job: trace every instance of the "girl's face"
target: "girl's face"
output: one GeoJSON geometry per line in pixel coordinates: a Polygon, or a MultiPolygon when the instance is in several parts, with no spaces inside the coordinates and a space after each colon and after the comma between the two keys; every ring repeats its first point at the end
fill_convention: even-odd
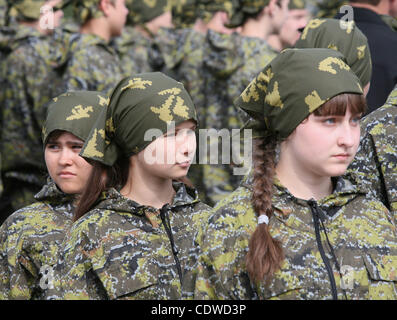
{"type": "Polygon", "coordinates": [[[309,175],[321,177],[330,177],[343,175],[356,154],[360,138],[360,119],[361,115],[352,114],[349,106],[344,116],[317,116],[312,114],[298,126],[294,132],[282,143],[281,150],[281,157],[286,156],[290,157],[296,165],[296,169],[309,175]]]}
{"type": "Polygon", "coordinates": [[[48,171],[51,177],[57,185],[64,193],[71,194],[81,194],[86,182],[91,174],[92,166],[83,158],[79,154],[83,146],[84,142],[71,133],[65,131],[55,139],[50,137],[45,147],[45,160],[48,171]]]}
{"type": "Polygon", "coordinates": [[[167,179],[177,179],[186,176],[194,156],[196,149],[196,138],[195,131],[196,125],[195,121],[187,120],[175,127],[175,129],[159,137],[145,148],[144,150],[136,155],[136,165],[147,172],[148,174],[167,179]]]}

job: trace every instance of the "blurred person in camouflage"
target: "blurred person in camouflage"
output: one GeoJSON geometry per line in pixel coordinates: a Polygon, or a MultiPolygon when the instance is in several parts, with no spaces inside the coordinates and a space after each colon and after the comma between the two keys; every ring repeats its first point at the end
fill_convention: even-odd
{"type": "Polygon", "coordinates": [[[98,115],[107,105],[107,99],[99,92],[88,92],[82,91],[63,94],[53,99],[48,107],[48,114],[42,130],[42,139],[44,147],[45,161],[49,176],[46,184],[35,197],[35,202],[30,205],[20,209],[7,218],[0,228],[0,300],[17,300],[43,299],[43,294],[49,285],[53,266],[57,262],[60,246],[67,231],[72,224],[73,211],[77,203],[93,166],[78,155],[98,115]]]}
{"type": "Polygon", "coordinates": [[[1,222],[14,211],[34,201],[33,197],[45,183],[44,173],[45,169],[42,150],[42,143],[40,139],[41,127],[45,119],[46,103],[54,96],[63,92],[63,83],[61,79],[62,68],[66,59],[67,48],[62,38],[55,29],[59,24],[63,15],[62,10],[56,10],[63,6],[66,1],[55,0],[49,1],[31,1],[19,0],[9,2],[9,25],[4,28],[1,46],[4,50],[5,56],[0,69],[0,79],[2,86],[0,101],[2,108],[0,118],[1,122],[0,143],[1,172],[4,188],[0,201],[0,218],[1,222]]]}
{"type": "Polygon", "coordinates": [[[153,1],[135,0],[126,0],[126,5],[129,11],[127,19],[127,25],[121,36],[114,41],[114,46],[120,57],[125,76],[129,76],[133,74],[146,72],[157,71],[156,62],[150,59],[153,48],[153,39],[162,27],[167,28],[173,28],[171,11],[174,0],[157,0],[153,1]]]}
{"type": "Polygon", "coordinates": [[[197,124],[197,117],[193,102],[181,83],[159,72],[138,74],[122,79],[111,94],[108,106],[100,115],[80,154],[94,166],[86,187],[74,215],[74,223],[64,242],[64,248],[54,272],[54,289],[47,291],[47,299],[160,299],[171,299],[192,298],[194,288],[193,267],[197,257],[198,249],[193,242],[193,235],[200,225],[204,223],[210,208],[200,201],[195,189],[184,183],[196,146],[194,130],[197,124]],[[117,163],[124,164],[125,173],[114,179],[114,173],[120,173],[114,168],[117,163]],[[148,130],[154,129],[156,133],[146,137],[148,130]],[[119,187],[111,189],[110,181],[119,187]]]}
{"type": "MultiPolygon", "coordinates": [[[[229,23],[229,18],[238,2],[234,1],[226,1],[189,0],[173,5],[173,18],[176,28],[161,28],[155,40],[157,52],[154,56],[162,58],[162,63],[157,63],[158,66],[162,65],[161,71],[183,83],[187,91],[189,92],[196,107],[201,128],[204,128],[205,118],[206,113],[204,79],[202,72],[202,68],[203,60],[207,58],[204,55],[206,38],[209,30],[229,34],[236,31],[236,28],[232,28],[226,27],[225,23],[229,23]]],[[[205,199],[205,190],[203,183],[201,165],[196,162],[189,171],[189,177],[192,181],[199,192],[201,198],[205,199]]]]}
{"type": "Polygon", "coordinates": [[[338,13],[336,17],[343,20],[349,19],[353,19],[358,27],[367,37],[370,49],[372,61],[372,72],[371,85],[367,97],[368,107],[368,113],[372,112],[385,103],[387,98],[397,83],[397,65],[395,57],[395,52],[397,52],[397,34],[382,19],[382,15],[390,15],[391,12],[395,12],[396,0],[353,0],[349,1],[350,9],[346,12],[338,13]]]}
{"type": "Polygon", "coordinates": [[[267,39],[267,41],[272,48],[276,51],[281,52],[283,49],[293,47],[299,38],[301,33],[300,29],[304,28],[310,19],[311,15],[309,10],[307,9],[306,0],[290,0],[289,5],[288,17],[280,30],[279,34],[271,34],[267,39]]]}
{"type": "MultiPolygon", "coordinates": [[[[223,129],[231,130],[240,128],[248,118],[245,113],[235,108],[233,102],[250,82],[257,72],[271,61],[277,54],[270,46],[266,40],[270,34],[278,33],[287,18],[289,0],[241,0],[233,9],[228,26],[241,29],[240,33],[222,34],[209,29],[206,38],[203,65],[200,71],[205,83],[203,93],[205,99],[203,103],[204,120],[202,124],[204,128],[217,130],[218,133],[223,129]]],[[[230,159],[234,159],[233,163],[223,164],[222,155],[222,145],[214,146],[210,140],[209,146],[204,155],[199,154],[199,162],[208,164],[201,164],[199,168],[202,172],[202,181],[206,203],[213,205],[235,189],[240,182],[243,176],[235,174],[235,169],[239,166],[248,167],[238,153],[231,150],[230,159]],[[218,147],[218,164],[209,164],[210,154],[218,147]]],[[[243,149],[241,144],[239,153],[243,153],[243,149]]]]}
{"type": "Polygon", "coordinates": [[[397,86],[396,86],[383,106],[364,117],[361,123],[362,131],[360,145],[354,160],[350,165],[349,170],[357,174],[373,195],[378,199],[390,210],[393,215],[395,224],[397,224],[397,86]]]}
{"type": "Polygon", "coordinates": [[[111,47],[110,42],[113,38],[120,36],[122,32],[127,18],[128,10],[125,6],[125,0],[71,0],[74,20],[80,25],[80,36],[75,38],[70,46],[71,56],[68,61],[67,67],[64,76],[64,80],[66,84],[66,91],[80,90],[99,91],[106,93],[123,77],[123,72],[120,60],[115,50],[111,47]]]}
{"type": "Polygon", "coordinates": [[[365,111],[366,103],[359,79],[351,70],[340,52],[329,49],[294,49],[285,49],[263,69],[242,93],[235,103],[253,117],[250,128],[255,138],[252,171],[239,188],[215,206],[207,220],[207,225],[197,232],[196,244],[202,251],[198,261],[195,299],[356,300],[386,299],[393,300],[397,299],[397,246],[396,229],[390,213],[381,202],[369,196],[366,188],[359,184],[356,175],[343,176],[357,151],[360,138],[360,117],[365,111]]]}

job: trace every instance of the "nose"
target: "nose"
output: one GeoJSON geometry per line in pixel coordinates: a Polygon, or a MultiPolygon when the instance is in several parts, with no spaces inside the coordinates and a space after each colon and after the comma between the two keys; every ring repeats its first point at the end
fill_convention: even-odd
{"type": "Polygon", "coordinates": [[[191,132],[188,130],[184,132],[180,132],[178,135],[180,134],[179,141],[178,149],[179,153],[188,156],[192,155],[196,150],[196,138],[194,132],[191,132]]]}
{"type": "Polygon", "coordinates": [[[59,164],[63,166],[69,166],[73,164],[72,154],[71,153],[68,149],[69,148],[64,148],[61,152],[59,158],[59,164]]]}
{"type": "MultiPolygon", "coordinates": [[[[344,123],[341,128],[340,134],[338,139],[337,142],[339,146],[343,146],[347,148],[350,148],[354,146],[356,142],[357,138],[357,128],[356,128],[352,126],[348,123],[344,123]]],[[[359,134],[359,127],[358,129],[358,136],[359,134]]]]}

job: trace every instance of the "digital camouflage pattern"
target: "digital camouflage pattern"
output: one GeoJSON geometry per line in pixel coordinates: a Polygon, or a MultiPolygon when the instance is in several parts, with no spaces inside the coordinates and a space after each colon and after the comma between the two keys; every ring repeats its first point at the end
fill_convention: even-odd
{"type": "Polygon", "coordinates": [[[133,26],[126,26],[123,31],[120,37],[115,38],[112,44],[116,51],[120,59],[120,63],[122,66],[123,76],[127,77],[139,73],[143,73],[147,72],[158,71],[151,63],[151,54],[153,43],[153,39],[145,36],[133,26]]]}
{"type": "Polygon", "coordinates": [[[141,205],[124,197],[113,188],[103,194],[98,205],[74,224],[65,240],[62,257],[55,270],[54,290],[48,290],[47,299],[179,299],[192,297],[194,286],[192,275],[195,257],[197,258],[197,249],[193,243],[193,236],[198,227],[205,222],[210,208],[200,202],[195,191],[177,182],[174,187],[177,192],[172,203],[160,215],[158,209],[141,205]],[[163,224],[169,216],[169,224],[174,242],[174,248],[163,224]],[[182,274],[179,274],[173,250],[177,254],[182,274]]]}
{"type": "Polygon", "coordinates": [[[0,27],[6,25],[7,18],[8,2],[7,0],[0,0],[0,27]]]}
{"type": "Polygon", "coordinates": [[[252,192],[249,186],[253,184],[250,179],[215,207],[210,215],[207,226],[198,233],[197,241],[202,250],[199,260],[198,271],[194,299],[201,299],[332,299],[330,281],[316,242],[312,209],[317,208],[325,228],[321,228],[321,239],[326,255],[332,257],[329,244],[331,245],[340,268],[338,270],[334,258],[330,260],[337,287],[338,299],[397,299],[397,252],[396,229],[389,212],[379,201],[365,197],[366,190],[357,189],[355,180],[338,178],[334,192],[330,195],[316,202],[308,201],[296,198],[276,180],[274,184],[273,206],[274,212],[270,219],[269,226],[272,238],[281,241],[285,256],[281,269],[276,272],[267,285],[263,282],[253,283],[247,275],[245,263],[249,240],[257,225],[257,216],[251,205],[252,192]]]}
{"type": "Polygon", "coordinates": [[[237,27],[243,25],[246,20],[250,17],[259,13],[265,7],[269,4],[270,0],[237,0],[237,2],[233,9],[233,13],[229,16],[230,20],[227,26],[233,27],[237,27]]]}
{"type": "Polygon", "coordinates": [[[172,13],[173,23],[176,28],[189,28],[193,27],[198,16],[197,5],[198,0],[183,0],[175,2],[172,8],[172,13]]]}
{"type": "Polygon", "coordinates": [[[99,6],[100,0],[71,0],[70,3],[73,13],[73,17],[76,22],[80,25],[82,25],[88,21],[88,20],[102,17],[104,15],[103,11],[100,10],[99,6]]]}
{"type": "Polygon", "coordinates": [[[49,277],[51,277],[51,269],[57,261],[60,247],[67,229],[72,225],[73,197],[62,193],[53,182],[49,181],[36,196],[36,202],[15,212],[4,222],[0,228],[0,300],[7,299],[42,299],[44,290],[47,289],[49,277]]]}
{"type": "Polygon", "coordinates": [[[45,36],[29,27],[13,25],[4,39],[3,47],[7,47],[9,52],[1,63],[0,78],[3,83],[2,89],[3,93],[1,99],[2,109],[1,148],[2,173],[4,186],[4,195],[11,203],[12,209],[10,213],[34,201],[33,197],[46,182],[42,143],[40,138],[41,134],[41,128],[44,122],[46,114],[46,105],[51,98],[65,91],[64,83],[62,79],[63,68],[68,57],[70,33],[62,30],[55,30],[52,35],[45,36]]]}
{"type": "Polygon", "coordinates": [[[167,12],[172,12],[172,7],[174,0],[126,0],[125,2],[129,12],[127,20],[128,20],[128,23],[132,25],[143,24],[167,12]]]}
{"type": "Polygon", "coordinates": [[[98,36],[93,34],[81,34],[72,41],[70,50],[71,54],[64,76],[64,80],[66,84],[66,91],[77,91],[81,90],[90,91],[101,91],[107,95],[114,86],[123,76],[122,68],[119,57],[116,52],[105,40],[98,36]]]}
{"type": "Polygon", "coordinates": [[[397,222],[397,86],[389,96],[384,106],[381,107],[364,117],[361,123],[361,139],[358,151],[349,169],[358,175],[362,181],[377,199],[381,200],[389,210],[393,213],[396,224],[397,222]]]}
{"type": "MultiPolygon", "coordinates": [[[[249,84],[259,71],[263,68],[276,56],[276,52],[268,45],[266,41],[258,38],[244,37],[236,33],[230,35],[218,33],[211,30],[207,33],[204,57],[205,57],[201,71],[205,84],[204,90],[203,119],[202,127],[219,131],[223,129],[231,130],[241,128],[248,117],[239,109],[234,106],[233,102],[249,84]]],[[[207,164],[201,165],[197,169],[202,171],[202,181],[205,197],[205,202],[213,205],[235,189],[241,180],[242,176],[233,174],[234,165],[222,164],[222,148],[218,147],[218,164],[207,164]]],[[[207,154],[207,163],[209,163],[210,154],[207,154]]],[[[241,153],[243,150],[241,145],[241,153]]]]}
{"type": "Polygon", "coordinates": [[[340,13],[340,8],[345,5],[349,5],[349,1],[339,0],[323,0],[319,1],[317,0],[316,7],[316,17],[321,18],[332,18],[339,13],[340,13]]]}
{"type": "Polygon", "coordinates": [[[344,55],[347,63],[360,80],[362,88],[370,82],[372,71],[372,66],[371,57],[367,37],[359,30],[354,21],[349,22],[345,22],[341,20],[333,19],[312,19],[307,24],[295,46],[297,48],[327,48],[339,51],[344,55]]]}

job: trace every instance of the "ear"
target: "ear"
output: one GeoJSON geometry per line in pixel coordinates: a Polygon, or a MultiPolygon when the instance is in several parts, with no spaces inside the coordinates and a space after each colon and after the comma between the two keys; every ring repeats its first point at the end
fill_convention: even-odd
{"type": "Polygon", "coordinates": [[[99,7],[102,12],[103,12],[105,16],[108,16],[110,7],[112,5],[111,0],[101,0],[99,3],[99,7]]]}
{"type": "Polygon", "coordinates": [[[275,10],[276,10],[276,6],[278,6],[277,3],[278,0],[270,0],[268,5],[264,8],[265,12],[268,15],[272,16],[275,10]]]}

